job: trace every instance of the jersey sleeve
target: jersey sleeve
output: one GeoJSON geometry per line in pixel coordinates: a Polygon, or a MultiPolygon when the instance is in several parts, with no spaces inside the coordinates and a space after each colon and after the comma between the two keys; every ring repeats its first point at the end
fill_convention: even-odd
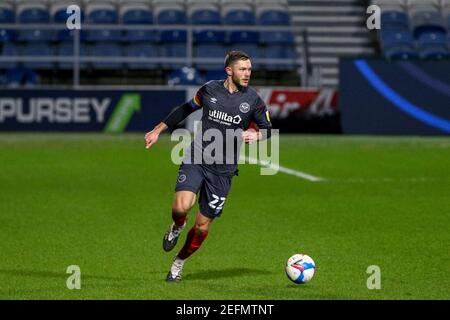
{"type": "Polygon", "coordinates": [[[202,108],[203,107],[202,103],[203,104],[204,97],[206,93],[207,87],[206,89],[206,84],[199,89],[195,95],[189,102],[189,103],[194,110],[198,110],[202,108]]]}
{"type": "Polygon", "coordinates": [[[258,98],[256,103],[256,107],[254,111],[253,118],[254,121],[260,129],[270,129],[272,128],[272,124],[270,120],[270,115],[267,107],[264,101],[259,97],[258,98]]]}
{"type": "Polygon", "coordinates": [[[186,118],[192,113],[202,108],[203,97],[204,97],[206,90],[206,85],[203,85],[197,92],[194,98],[175,108],[172,111],[163,121],[168,127],[173,127],[182,121],[186,118]]]}
{"type": "Polygon", "coordinates": [[[272,124],[270,120],[270,117],[268,109],[264,101],[259,97],[258,98],[257,103],[253,115],[253,120],[256,124],[260,130],[262,134],[262,140],[268,139],[271,137],[272,133],[272,124]]]}

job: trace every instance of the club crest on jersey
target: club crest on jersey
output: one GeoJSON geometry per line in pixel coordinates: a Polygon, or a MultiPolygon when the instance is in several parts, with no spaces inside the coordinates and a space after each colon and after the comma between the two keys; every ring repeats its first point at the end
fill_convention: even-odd
{"type": "Polygon", "coordinates": [[[182,183],[187,180],[185,179],[187,178],[185,174],[181,174],[180,176],[179,174],[178,181],[180,183],[182,183]]]}
{"type": "Polygon", "coordinates": [[[249,112],[250,108],[250,105],[248,103],[244,102],[245,103],[241,103],[239,107],[239,109],[242,113],[246,113],[249,112]]]}

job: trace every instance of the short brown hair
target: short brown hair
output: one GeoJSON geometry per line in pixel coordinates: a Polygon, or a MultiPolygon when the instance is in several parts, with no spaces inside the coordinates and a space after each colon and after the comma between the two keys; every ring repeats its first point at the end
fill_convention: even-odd
{"type": "Polygon", "coordinates": [[[250,56],[244,52],[242,51],[231,51],[226,55],[224,65],[225,63],[225,67],[227,67],[231,65],[237,61],[242,60],[250,60],[250,56]]]}

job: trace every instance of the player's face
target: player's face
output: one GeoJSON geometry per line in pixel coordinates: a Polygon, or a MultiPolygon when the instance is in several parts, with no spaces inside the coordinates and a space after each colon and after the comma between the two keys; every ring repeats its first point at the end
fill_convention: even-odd
{"type": "Polygon", "coordinates": [[[232,80],[237,87],[246,87],[249,85],[252,69],[251,61],[249,60],[239,60],[232,65],[231,70],[231,76],[232,80]]]}

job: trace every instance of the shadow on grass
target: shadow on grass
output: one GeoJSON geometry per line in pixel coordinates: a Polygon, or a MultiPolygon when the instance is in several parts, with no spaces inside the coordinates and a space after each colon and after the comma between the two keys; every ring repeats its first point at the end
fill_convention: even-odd
{"type": "Polygon", "coordinates": [[[246,276],[265,275],[269,275],[273,273],[266,270],[246,268],[229,268],[225,269],[206,270],[189,274],[184,277],[183,276],[183,280],[204,280],[224,278],[241,277],[246,276]]]}

